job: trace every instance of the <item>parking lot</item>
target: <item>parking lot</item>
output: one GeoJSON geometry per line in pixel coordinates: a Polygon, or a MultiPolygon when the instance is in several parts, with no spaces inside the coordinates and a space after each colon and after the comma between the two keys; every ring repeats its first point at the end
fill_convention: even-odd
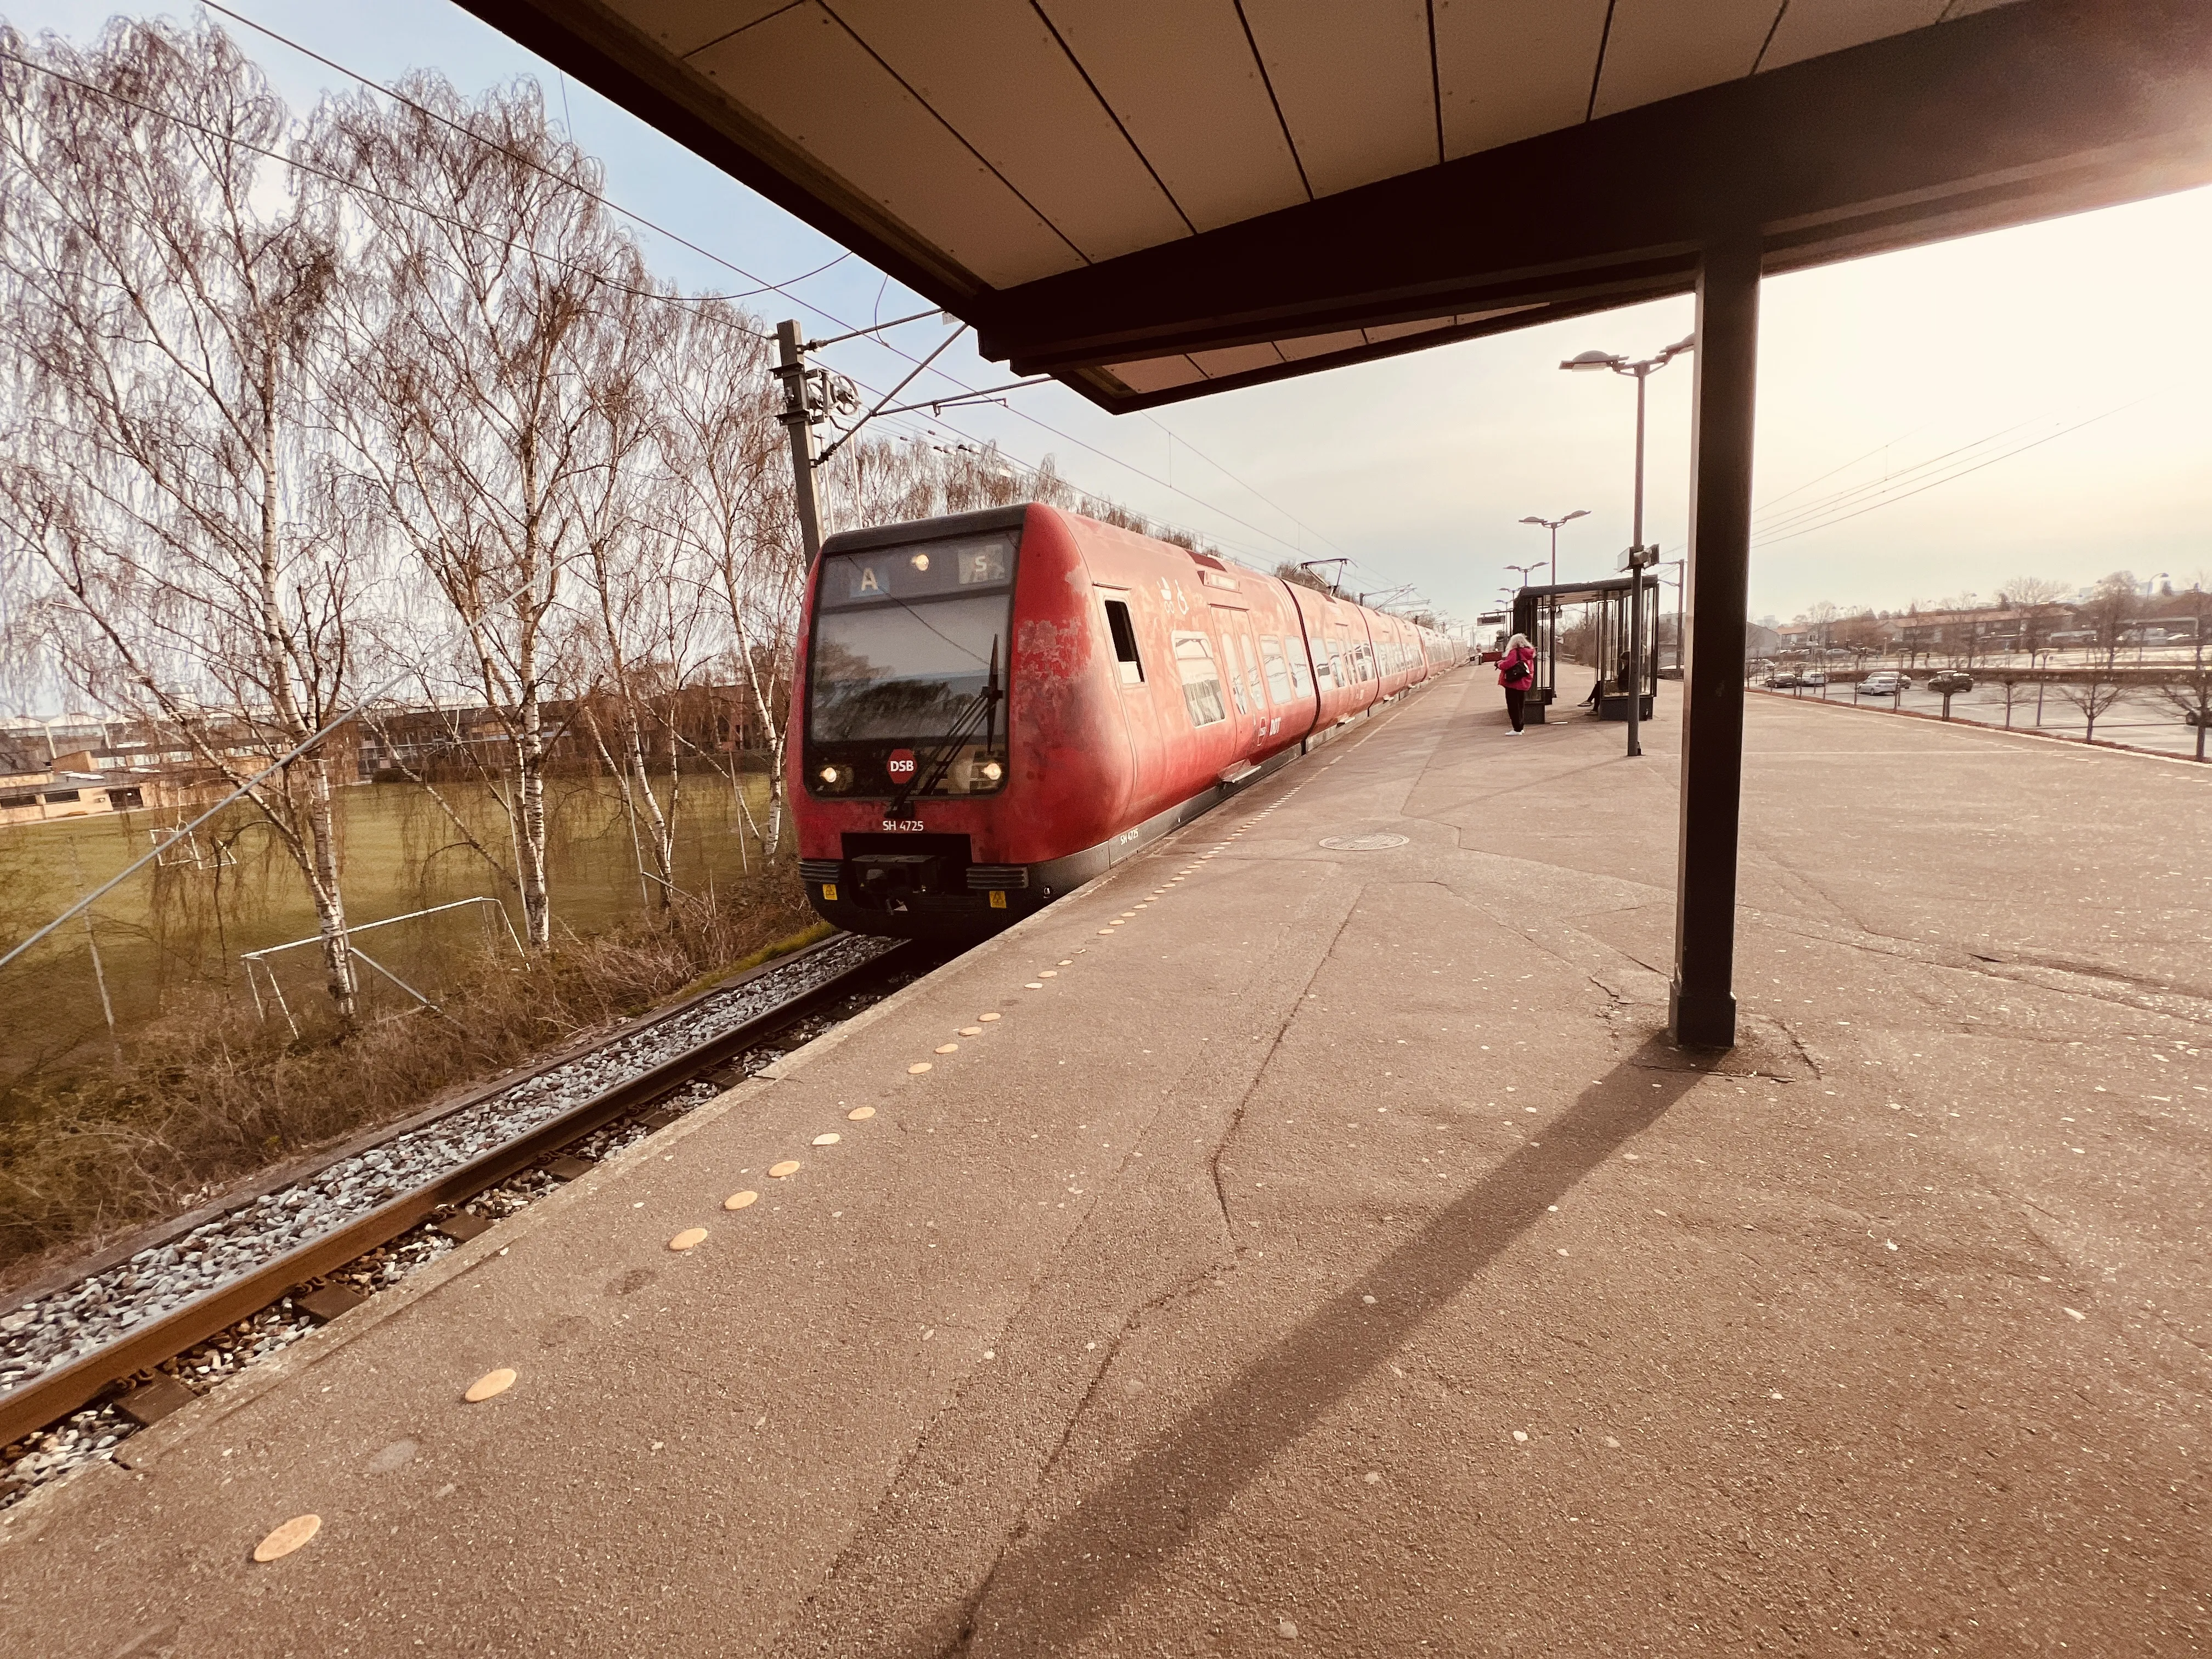
{"type": "MultiPolygon", "coordinates": [[[[2067,700],[2056,683],[2016,684],[2008,720],[2003,686],[1975,673],[1972,689],[1952,696],[1952,718],[2081,738],[2087,725],[2081,711],[2067,700]]],[[[2114,705],[2099,715],[2094,731],[2098,738],[2188,757],[2195,753],[2196,732],[2150,688],[2130,688],[2114,705]]],[[[1860,696],[1855,684],[1838,672],[1826,686],[1769,687],[1776,695],[1938,715],[1943,712],[1944,697],[1928,688],[1937,671],[1921,669],[1910,672],[1911,685],[1897,696],[1860,696]]]]}

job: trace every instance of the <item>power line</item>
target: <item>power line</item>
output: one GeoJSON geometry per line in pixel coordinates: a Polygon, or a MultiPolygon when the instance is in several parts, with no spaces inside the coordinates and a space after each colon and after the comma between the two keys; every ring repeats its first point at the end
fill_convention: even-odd
{"type": "Polygon", "coordinates": [[[1899,494],[1890,495],[1826,519],[1763,538],[1761,545],[1791,539],[1894,503],[1970,474],[2110,417],[2161,394],[2154,391],[1995,455],[1972,463],[1899,494]]]}
{"type": "Polygon", "coordinates": [[[1790,527],[1869,494],[1889,490],[1948,462],[1998,441],[2046,417],[2037,417],[2009,425],[1877,480],[1850,487],[1773,514],[1770,510],[1765,528],[1767,533],[1790,527]]]}
{"type": "MultiPolygon", "coordinates": [[[[768,280],[529,157],[500,145],[465,125],[223,4],[218,0],[200,0],[204,6],[462,135],[566,185],[601,207],[656,233],[757,286],[742,294],[689,296],[695,300],[738,300],[774,291],[796,300],[787,284],[768,280]]],[[[789,280],[793,283],[811,279],[852,256],[847,249],[821,266],[789,280]]],[[[572,129],[568,135],[571,145],[575,143],[572,129]]]]}
{"type": "MultiPolygon", "coordinates": [[[[349,191],[422,216],[434,222],[477,235],[485,235],[482,227],[441,213],[418,202],[409,201],[316,165],[250,142],[232,132],[225,132],[0,48],[0,59],[208,137],[322,179],[349,191]]],[[[531,244],[509,238],[492,237],[502,246],[548,262],[629,296],[688,305],[721,296],[688,296],[667,290],[636,288],[531,244]]],[[[770,337],[749,329],[757,339],[770,337]]]]}

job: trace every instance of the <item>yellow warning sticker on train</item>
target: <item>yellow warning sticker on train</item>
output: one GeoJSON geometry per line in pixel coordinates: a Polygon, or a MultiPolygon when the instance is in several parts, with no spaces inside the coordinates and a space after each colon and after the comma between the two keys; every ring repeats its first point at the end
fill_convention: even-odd
{"type": "Polygon", "coordinates": [[[990,890],[988,895],[988,908],[1004,909],[1007,908],[1007,900],[1006,894],[1004,890],[990,890]]]}
{"type": "Polygon", "coordinates": [[[822,887],[822,894],[824,900],[835,902],[838,897],[837,886],[834,884],[823,884],[822,887]]]}

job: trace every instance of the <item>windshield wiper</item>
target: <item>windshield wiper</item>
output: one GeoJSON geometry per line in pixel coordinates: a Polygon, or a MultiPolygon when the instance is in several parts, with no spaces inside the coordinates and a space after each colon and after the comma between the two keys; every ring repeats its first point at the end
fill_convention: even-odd
{"type": "Polygon", "coordinates": [[[994,635],[986,684],[965,703],[946,737],[928,752],[927,768],[918,759],[915,776],[895,794],[884,810],[884,817],[893,821],[901,817],[916,794],[925,794],[941,780],[973,732],[979,717],[984,723],[984,745],[987,750],[994,745],[996,730],[995,712],[1004,695],[999,685],[999,639],[994,635]]]}

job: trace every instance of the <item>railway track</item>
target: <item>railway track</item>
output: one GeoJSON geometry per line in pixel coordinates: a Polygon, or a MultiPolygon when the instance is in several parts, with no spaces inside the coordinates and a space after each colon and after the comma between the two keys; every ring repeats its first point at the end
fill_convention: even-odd
{"type": "MultiPolygon", "coordinates": [[[[386,1284],[495,1218],[465,1205],[489,1193],[508,1213],[528,1199],[507,1188],[536,1172],[540,1192],[574,1170],[544,1171],[562,1152],[629,1121],[635,1139],[720,1086],[701,1081],[815,1015],[874,994],[924,965],[913,946],[842,934],[621,1028],[519,1077],[504,1078],[386,1131],[370,1144],[351,1143],[314,1166],[230,1196],[218,1213],[198,1212],[94,1261],[88,1272],[42,1289],[0,1318],[0,1443],[11,1459],[0,1504],[106,1452],[135,1427],[190,1401],[193,1389],[162,1366],[250,1321],[269,1329],[246,1333],[255,1358],[362,1299],[342,1270],[379,1251],[386,1284]],[[34,1440],[65,1419],[82,1431],[42,1457],[34,1440]],[[428,1224],[441,1231],[402,1259],[388,1247],[428,1224]],[[672,1111],[651,1111],[677,1095],[672,1111]]],[[[236,1341],[191,1371],[234,1375],[236,1341]]]]}

